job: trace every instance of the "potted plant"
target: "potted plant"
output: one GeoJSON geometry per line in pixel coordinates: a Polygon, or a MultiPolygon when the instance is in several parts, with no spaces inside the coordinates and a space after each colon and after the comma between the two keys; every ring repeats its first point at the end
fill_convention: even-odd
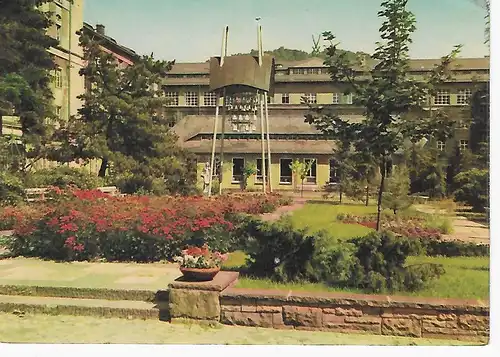
{"type": "Polygon", "coordinates": [[[227,258],[227,254],[222,254],[216,251],[210,251],[209,247],[206,244],[202,247],[189,247],[182,251],[182,255],[174,258],[174,260],[180,264],[180,270],[186,280],[191,281],[209,281],[213,279],[220,270],[220,266],[227,258]]]}

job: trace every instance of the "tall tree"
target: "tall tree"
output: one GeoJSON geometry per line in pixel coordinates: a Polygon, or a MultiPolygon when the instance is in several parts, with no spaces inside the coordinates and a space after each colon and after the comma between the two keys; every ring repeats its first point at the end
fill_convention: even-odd
{"type": "Polygon", "coordinates": [[[396,151],[407,141],[416,142],[431,135],[438,136],[449,136],[453,131],[453,126],[446,115],[438,115],[430,119],[424,103],[435,93],[437,85],[450,76],[449,64],[460,51],[459,45],[448,55],[443,57],[441,62],[432,72],[427,81],[420,81],[410,76],[409,59],[409,46],[412,42],[411,35],[416,29],[415,16],[407,8],[408,0],[388,0],[381,3],[381,9],[377,15],[385,20],[379,30],[381,38],[372,57],[377,63],[366,71],[362,71],[362,63],[347,59],[346,54],[338,51],[338,43],[334,43],[335,37],[331,32],[322,33],[325,39],[330,42],[325,63],[334,82],[347,82],[350,86],[345,94],[354,94],[353,104],[363,107],[365,119],[358,123],[352,123],[340,117],[332,107],[311,107],[311,112],[306,115],[306,121],[324,133],[334,137],[341,141],[347,137],[354,138],[353,144],[357,151],[375,160],[380,169],[380,180],[377,203],[377,229],[380,230],[381,205],[385,183],[390,161],[396,151]]]}
{"type": "MultiPolygon", "coordinates": [[[[44,157],[54,128],[53,124],[56,118],[52,104],[53,96],[50,84],[52,79],[51,73],[56,67],[51,54],[46,50],[57,45],[58,41],[47,35],[47,31],[52,23],[50,19],[51,14],[41,10],[42,5],[48,0],[0,0],[0,117],[6,115],[16,116],[20,118],[22,133],[21,141],[23,153],[29,158],[35,159],[44,157]]],[[[26,170],[30,165],[23,161],[14,170],[26,170]]]]}
{"type": "Polygon", "coordinates": [[[98,175],[103,178],[109,173],[110,165],[123,182],[122,187],[126,192],[133,192],[140,189],[162,193],[188,189],[196,179],[196,174],[192,175],[193,168],[189,156],[177,146],[177,137],[170,131],[167,120],[162,114],[167,101],[162,92],[160,82],[174,62],[156,61],[152,55],[139,58],[134,64],[126,67],[121,66],[113,55],[102,50],[102,43],[91,38],[86,33],[81,33],[80,42],[84,50],[84,58],[87,64],[79,73],[86,78],[88,90],[80,98],[85,102],[77,117],[72,119],[67,129],[67,149],[72,152],[74,157],[86,160],[99,159],[101,163],[98,175]]]}

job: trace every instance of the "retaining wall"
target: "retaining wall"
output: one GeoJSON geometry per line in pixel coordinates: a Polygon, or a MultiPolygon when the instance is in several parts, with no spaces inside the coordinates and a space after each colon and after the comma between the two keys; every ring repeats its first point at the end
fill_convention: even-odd
{"type": "Polygon", "coordinates": [[[431,338],[487,341],[489,334],[489,305],[478,300],[434,299],[429,298],[333,293],[317,293],[290,291],[245,289],[233,287],[238,276],[233,273],[220,272],[213,285],[209,283],[176,283],[170,286],[170,308],[173,318],[189,318],[201,320],[217,320],[226,325],[254,326],[284,329],[323,330],[350,333],[366,333],[384,335],[431,338]]]}

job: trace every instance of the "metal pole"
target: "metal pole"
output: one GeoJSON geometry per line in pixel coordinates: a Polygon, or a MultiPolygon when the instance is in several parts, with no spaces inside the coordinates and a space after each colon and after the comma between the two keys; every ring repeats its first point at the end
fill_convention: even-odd
{"type": "Polygon", "coordinates": [[[218,92],[216,94],[216,109],[214,125],[213,134],[213,138],[211,156],[210,172],[208,197],[210,197],[212,193],[212,185],[214,172],[215,160],[216,139],[217,139],[218,118],[219,114],[219,100],[220,96],[218,92]]]}
{"type": "Polygon", "coordinates": [[[226,111],[226,90],[224,87],[223,92],[223,96],[222,117],[221,137],[220,158],[220,162],[221,164],[219,186],[219,195],[223,194],[222,193],[223,176],[224,172],[224,137],[225,133],[226,111]]]}
{"type": "Polygon", "coordinates": [[[268,105],[267,100],[268,96],[267,92],[264,92],[264,99],[265,113],[266,135],[267,142],[267,146],[268,166],[267,164],[268,170],[268,171],[269,192],[273,193],[272,184],[272,180],[271,167],[272,169],[271,160],[270,137],[269,130],[269,122],[268,109],[268,105]]]}
{"type": "Polygon", "coordinates": [[[264,131],[265,133],[264,114],[264,109],[263,100],[264,96],[259,92],[258,91],[258,96],[260,104],[260,113],[261,135],[261,140],[262,158],[262,162],[261,171],[263,183],[263,191],[265,195],[267,193],[266,186],[265,160],[265,138],[264,131]]]}

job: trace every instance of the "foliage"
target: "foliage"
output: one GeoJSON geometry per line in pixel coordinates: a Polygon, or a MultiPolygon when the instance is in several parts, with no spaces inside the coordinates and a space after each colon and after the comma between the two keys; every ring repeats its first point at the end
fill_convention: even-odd
{"type": "Polygon", "coordinates": [[[54,186],[61,188],[66,188],[70,186],[75,186],[81,189],[93,189],[102,186],[102,181],[95,175],[83,169],[64,166],[60,166],[55,168],[37,170],[28,174],[26,178],[26,187],[32,187],[37,188],[41,187],[54,186]]]}
{"type": "Polygon", "coordinates": [[[422,288],[427,281],[437,278],[444,273],[443,267],[438,265],[405,266],[406,258],[410,255],[414,254],[419,248],[418,241],[397,237],[390,232],[374,233],[367,236],[350,240],[357,248],[354,254],[358,261],[354,271],[351,275],[351,279],[355,279],[352,283],[361,288],[372,290],[378,292],[405,290],[414,291],[422,288]]]}
{"type": "Polygon", "coordinates": [[[458,174],[455,179],[459,188],[454,192],[455,198],[457,201],[466,203],[472,207],[473,211],[484,212],[489,204],[488,192],[489,184],[489,170],[473,169],[458,174]]]}
{"type": "Polygon", "coordinates": [[[0,5],[0,54],[0,116],[7,115],[19,117],[21,126],[22,134],[19,138],[22,156],[33,160],[27,161],[19,161],[8,169],[15,171],[28,169],[34,161],[49,155],[51,138],[55,130],[55,124],[60,119],[56,117],[52,103],[53,94],[51,87],[52,71],[57,68],[48,49],[58,46],[58,41],[49,36],[47,31],[52,24],[49,13],[45,12],[40,8],[49,1],[41,0],[20,1],[16,0],[1,0],[0,5]]]}
{"type": "Polygon", "coordinates": [[[102,258],[111,261],[135,261],[146,262],[170,259],[178,254],[186,246],[201,246],[207,244],[214,249],[226,252],[235,245],[236,238],[231,234],[234,229],[233,212],[253,214],[261,214],[265,205],[271,202],[276,206],[282,201],[279,195],[253,195],[222,197],[207,199],[200,197],[169,197],[139,196],[111,197],[99,191],[85,190],[62,191],[56,188],[54,192],[54,198],[51,205],[38,205],[38,213],[30,216],[23,213],[24,207],[17,209],[10,208],[6,214],[14,220],[14,234],[8,246],[11,252],[15,255],[38,257],[61,260],[81,260],[102,258]]]}
{"type": "Polygon", "coordinates": [[[6,171],[4,172],[0,171],[0,206],[12,205],[16,205],[23,201],[24,197],[24,186],[22,180],[17,176],[6,171]]]}
{"type": "MultiPolygon", "coordinates": [[[[319,43],[319,39],[314,39],[313,35],[313,50],[311,53],[301,50],[293,49],[289,49],[282,46],[276,49],[269,51],[265,51],[265,53],[273,56],[277,62],[285,61],[300,61],[316,57],[324,58],[326,50],[321,50],[321,47],[319,43]]],[[[361,57],[365,58],[369,58],[369,55],[363,52],[354,52],[346,50],[339,50],[346,54],[347,57],[355,59],[361,57]]],[[[248,54],[254,56],[258,56],[258,50],[253,49],[248,53],[239,53],[235,55],[248,54]]]]}
{"type": "Polygon", "coordinates": [[[437,239],[420,240],[424,250],[426,256],[462,257],[489,256],[489,245],[464,242],[460,241],[445,241],[437,239]]]}
{"type": "MultiPolygon", "coordinates": [[[[257,168],[255,164],[250,163],[246,163],[243,169],[243,180],[242,185],[243,185],[242,189],[245,190],[246,190],[248,183],[248,179],[257,173],[257,168]]],[[[267,175],[267,170],[265,172],[267,175]]]]}
{"type": "Polygon", "coordinates": [[[459,52],[460,45],[448,55],[443,57],[440,65],[436,66],[425,83],[409,76],[409,46],[412,42],[411,35],[415,30],[415,17],[407,8],[407,0],[388,0],[381,3],[382,8],[378,14],[384,19],[379,31],[382,39],[377,45],[375,52],[371,57],[375,60],[376,64],[367,70],[361,61],[352,61],[338,50],[334,35],[329,32],[323,34],[324,39],[330,42],[324,64],[328,67],[333,82],[349,84],[346,94],[354,93],[353,104],[364,108],[365,119],[358,123],[352,123],[342,118],[333,106],[319,107],[311,106],[311,112],[306,115],[306,121],[328,136],[343,141],[350,141],[358,152],[371,161],[375,161],[381,172],[378,199],[378,211],[377,228],[380,228],[380,217],[385,178],[389,162],[396,151],[403,146],[404,141],[416,142],[431,135],[438,138],[449,137],[453,132],[453,125],[444,113],[439,113],[431,119],[424,107],[426,100],[434,94],[436,87],[450,76],[449,65],[459,52]]]}
{"type": "Polygon", "coordinates": [[[393,171],[388,179],[387,183],[386,192],[383,193],[382,202],[382,207],[391,209],[396,215],[398,211],[408,208],[411,204],[409,196],[410,186],[410,181],[408,171],[404,166],[398,166],[394,167],[393,171]]]}
{"type": "Polygon", "coordinates": [[[248,271],[255,276],[270,277],[279,281],[292,281],[306,277],[307,271],[307,265],[312,257],[315,237],[311,235],[306,234],[305,230],[296,230],[289,219],[284,219],[274,223],[268,223],[257,220],[248,220],[245,228],[248,238],[246,250],[249,254],[248,271]]]}
{"type": "Polygon", "coordinates": [[[227,260],[227,254],[222,254],[216,251],[211,251],[207,245],[200,247],[189,247],[182,251],[182,255],[174,258],[174,261],[178,262],[182,268],[194,268],[203,269],[220,267],[223,262],[227,260]]]}
{"type": "Polygon", "coordinates": [[[296,189],[296,185],[298,180],[300,180],[301,184],[301,196],[303,196],[304,182],[305,178],[307,177],[307,173],[311,170],[312,165],[316,162],[314,159],[307,162],[296,159],[290,164],[290,168],[294,176],[293,180],[294,182],[294,189],[296,189]]]}

